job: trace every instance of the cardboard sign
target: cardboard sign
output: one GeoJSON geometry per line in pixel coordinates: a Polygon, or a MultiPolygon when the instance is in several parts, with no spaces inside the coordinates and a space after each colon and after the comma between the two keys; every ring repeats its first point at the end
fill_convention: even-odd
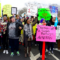
{"type": "Polygon", "coordinates": [[[42,26],[44,25],[40,26],[42,25],[37,25],[37,32],[36,37],[36,41],[49,42],[56,42],[56,31],[55,27],[47,26],[42,26]]]}
{"type": "Polygon", "coordinates": [[[16,15],[17,13],[17,8],[16,7],[12,7],[11,10],[11,14],[14,15],[12,14],[16,15]]]}
{"type": "Polygon", "coordinates": [[[56,39],[59,40],[60,38],[60,26],[58,24],[56,32],[56,39]]]}
{"type": "Polygon", "coordinates": [[[12,6],[8,4],[6,5],[4,5],[3,8],[3,15],[6,14],[7,14],[8,17],[12,16],[11,13],[11,8],[12,6]]]}
{"type": "Polygon", "coordinates": [[[58,7],[53,6],[49,6],[51,13],[58,13],[58,7]]]}
{"type": "Polygon", "coordinates": [[[29,4],[31,5],[28,5],[27,11],[27,15],[33,16],[37,16],[37,6],[33,4],[29,4]]]}
{"type": "Polygon", "coordinates": [[[53,6],[49,6],[50,10],[51,13],[53,17],[56,17],[58,12],[58,7],[53,6]]]}
{"type": "Polygon", "coordinates": [[[0,4],[0,18],[1,16],[1,2],[0,4]]]}
{"type": "Polygon", "coordinates": [[[41,20],[43,18],[46,20],[50,20],[51,16],[50,9],[48,8],[39,8],[38,11],[38,20],[41,20]]]}

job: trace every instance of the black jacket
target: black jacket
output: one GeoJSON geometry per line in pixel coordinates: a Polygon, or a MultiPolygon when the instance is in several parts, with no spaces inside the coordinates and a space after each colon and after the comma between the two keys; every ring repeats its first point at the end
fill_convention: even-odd
{"type": "MultiPolygon", "coordinates": [[[[15,31],[16,37],[19,37],[21,34],[21,29],[20,31],[19,27],[22,27],[23,30],[23,25],[18,22],[16,22],[16,27],[15,31]]],[[[8,35],[9,31],[9,27],[10,23],[8,23],[7,26],[7,34],[9,39],[9,33],[8,35]]]]}

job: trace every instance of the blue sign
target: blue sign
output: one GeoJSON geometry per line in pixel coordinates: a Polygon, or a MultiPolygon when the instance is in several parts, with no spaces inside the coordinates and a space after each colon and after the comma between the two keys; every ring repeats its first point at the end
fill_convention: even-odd
{"type": "Polygon", "coordinates": [[[49,6],[51,13],[58,13],[58,7],[53,6],[49,6]]]}
{"type": "Polygon", "coordinates": [[[58,23],[58,18],[56,17],[54,25],[56,28],[58,23]]]}

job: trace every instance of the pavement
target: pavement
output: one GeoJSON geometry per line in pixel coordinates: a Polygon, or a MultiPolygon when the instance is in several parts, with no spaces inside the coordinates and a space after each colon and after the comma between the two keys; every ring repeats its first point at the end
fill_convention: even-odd
{"type": "MultiPolygon", "coordinates": [[[[34,45],[33,43],[31,53],[31,57],[29,57],[25,58],[24,55],[24,46],[20,45],[20,51],[19,49],[20,53],[20,56],[17,56],[15,52],[15,55],[12,57],[10,57],[10,48],[9,50],[9,54],[7,55],[2,53],[3,50],[0,50],[0,60],[41,60],[39,50],[38,46],[34,46],[34,45]]],[[[57,45],[56,43],[54,46],[54,54],[49,53],[51,54],[49,55],[47,50],[46,49],[46,53],[45,53],[47,58],[44,60],[60,60],[60,50],[58,50],[57,45]]]]}

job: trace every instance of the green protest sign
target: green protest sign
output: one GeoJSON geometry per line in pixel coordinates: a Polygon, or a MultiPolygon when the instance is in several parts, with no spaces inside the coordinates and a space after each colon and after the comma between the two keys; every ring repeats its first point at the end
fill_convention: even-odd
{"type": "Polygon", "coordinates": [[[39,8],[38,11],[38,20],[41,20],[43,18],[46,20],[50,20],[51,16],[50,9],[48,8],[39,8]]]}

